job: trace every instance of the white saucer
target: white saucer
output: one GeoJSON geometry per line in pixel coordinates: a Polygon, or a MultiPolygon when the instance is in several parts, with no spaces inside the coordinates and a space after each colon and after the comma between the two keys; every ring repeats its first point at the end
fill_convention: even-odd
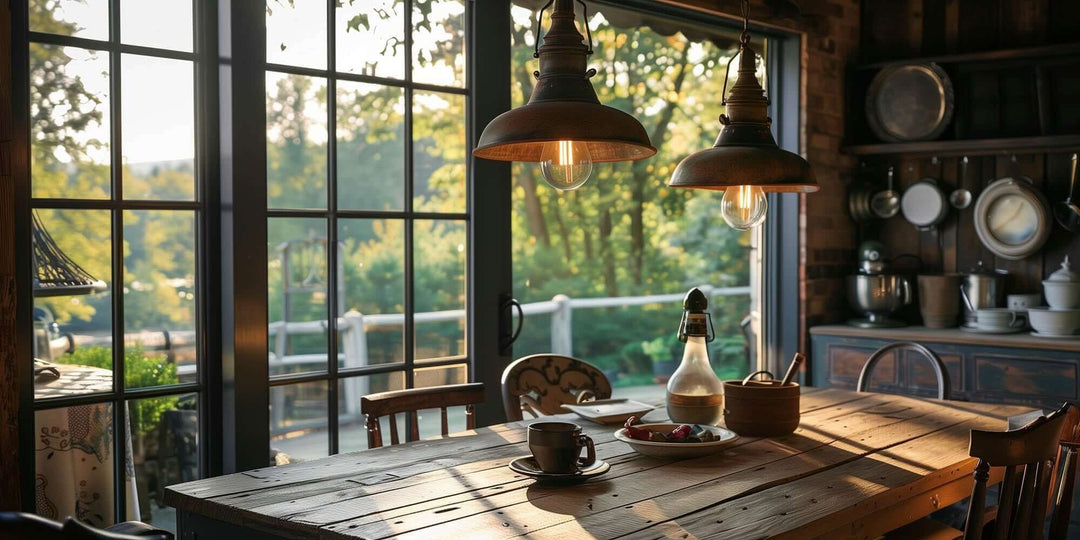
{"type": "Polygon", "coordinates": [[[1008,334],[1013,334],[1025,331],[1026,327],[1016,327],[993,329],[983,329],[975,327],[960,326],[961,331],[980,334],[997,334],[1001,335],[1008,334]]]}
{"type": "Polygon", "coordinates": [[[1037,337],[1043,338],[1056,339],[1080,339],[1080,335],[1074,334],[1052,334],[1040,333],[1036,331],[1031,331],[1030,335],[1037,337]]]}

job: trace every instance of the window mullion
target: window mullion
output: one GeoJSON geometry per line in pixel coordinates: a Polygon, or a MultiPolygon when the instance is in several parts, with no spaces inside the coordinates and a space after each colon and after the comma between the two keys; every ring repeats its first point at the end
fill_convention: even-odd
{"type": "MultiPolygon", "coordinates": [[[[124,279],[123,212],[122,205],[111,210],[112,242],[112,333],[113,383],[116,399],[113,410],[113,440],[114,496],[116,522],[124,521],[126,512],[126,445],[128,426],[125,411],[125,366],[124,279]]],[[[121,54],[115,45],[120,43],[120,0],[110,0],[108,5],[110,42],[113,46],[109,49],[110,69],[110,111],[111,199],[120,203],[124,199],[122,133],[121,54]]]]}
{"type": "Polygon", "coordinates": [[[327,208],[328,212],[327,227],[327,299],[329,342],[328,347],[328,372],[330,377],[328,392],[328,432],[329,454],[335,454],[339,452],[338,391],[338,321],[340,290],[338,266],[337,214],[337,189],[336,82],[336,62],[335,29],[336,6],[337,0],[327,0],[327,64],[329,75],[327,79],[327,174],[328,193],[327,208]]]}

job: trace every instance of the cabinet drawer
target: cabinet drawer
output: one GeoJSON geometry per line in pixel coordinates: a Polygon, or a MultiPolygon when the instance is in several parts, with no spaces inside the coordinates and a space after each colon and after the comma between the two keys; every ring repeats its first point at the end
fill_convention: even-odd
{"type": "Polygon", "coordinates": [[[1077,364],[1054,358],[1039,357],[1037,352],[1031,351],[1024,357],[979,353],[974,354],[975,372],[975,391],[980,392],[990,392],[1008,394],[1020,397],[1075,399],[1077,394],[1077,364]]]}
{"type": "MultiPolygon", "coordinates": [[[[829,344],[827,348],[827,356],[829,365],[828,374],[828,383],[833,386],[843,388],[854,388],[858,380],[859,375],[868,357],[879,347],[871,346],[865,347],[847,344],[829,344]]],[[[891,353],[879,361],[874,370],[869,390],[877,390],[887,387],[895,387],[898,383],[898,364],[895,353],[891,353]]]]}

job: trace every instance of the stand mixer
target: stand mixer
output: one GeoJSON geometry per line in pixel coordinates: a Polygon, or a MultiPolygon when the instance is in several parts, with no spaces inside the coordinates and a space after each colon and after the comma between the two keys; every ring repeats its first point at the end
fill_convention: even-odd
{"type": "Polygon", "coordinates": [[[887,266],[883,255],[884,247],[879,241],[865,241],[860,246],[860,265],[858,274],[847,276],[847,293],[850,306],[865,317],[848,320],[847,325],[863,328],[891,328],[907,326],[905,322],[888,317],[912,302],[911,284],[908,277],[886,273],[887,266]]]}

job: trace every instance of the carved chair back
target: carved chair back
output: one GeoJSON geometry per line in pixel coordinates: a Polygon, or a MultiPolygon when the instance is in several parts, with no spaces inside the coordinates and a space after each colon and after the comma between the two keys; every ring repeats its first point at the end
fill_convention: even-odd
{"type": "MultiPolygon", "coordinates": [[[[911,352],[925,359],[934,371],[937,382],[937,399],[947,400],[950,396],[950,380],[947,369],[943,361],[932,351],[919,343],[911,342],[895,342],[883,346],[869,356],[860,373],[856,387],[857,391],[862,392],[868,391],[873,370],[877,363],[891,353],[899,355],[906,352],[911,352]]],[[[898,362],[902,357],[896,356],[898,362]]]]}
{"type": "Polygon", "coordinates": [[[598,369],[584,361],[566,356],[551,354],[538,354],[521,358],[513,362],[505,369],[502,378],[502,393],[504,406],[508,421],[523,420],[523,410],[537,417],[567,412],[561,406],[593,399],[607,399],[611,397],[612,389],[607,377],[598,369]]]}
{"type": "MultiPolygon", "coordinates": [[[[1046,417],[1042,416],[1020,429],[1006,432],[971,430],[970,455],[979,459],[974,475],[975,479],[964,534],[966,540],[982,540],[987,519],[986,499],[987,484],[991,467],[1005,467],[992,528],[988,528],[996,539],[1042,539],[1045,519],[1049,511],[1049,500],[1055,476],[1055,469],[1064,428],[1073,406],[1067,403],[1046,417]]],[[[1055,510],[1055,522],[1059,519],[1057,515],[1063,511],[1066,528],[1071,504],[1070,500],[1066,506],[1055,510]]],[[[1059,537],[1064,539],[1064,532],[1059,529],[1059,537]]]]}
{"type": "Polygon", "coordinates": [[[445,436],[449,432],[447,412],[448,407],[465,406],[466,424],[470,430],[475,428],[474,405],[484,401],[484,383],[469,383],[423,388],[409,389],[371,394],[361,398],[361,412],[365,414],[369,448],[378,448],[384,444],[379,419],[388,416],[392,444],[400,444],[397,423],[397,414],[406,413],[411,421],[407,441],[419,440],[418,417],[417,412],[421,410],[439,408],[441,412],[441,434],[445,436]]]}

